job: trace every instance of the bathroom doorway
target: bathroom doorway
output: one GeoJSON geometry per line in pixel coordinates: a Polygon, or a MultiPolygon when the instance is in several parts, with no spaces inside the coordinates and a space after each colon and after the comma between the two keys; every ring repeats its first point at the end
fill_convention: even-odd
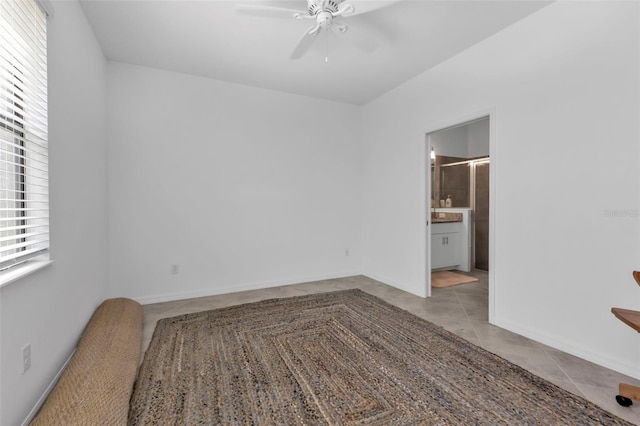
{"type": "Polygon", "coordinates": [[[494,144],[492,138],[490,114],[448,126],[443,126],[427,133],[426,197],[427,215],[426,219],[427,294],[432,295],[432,288],[441,291],[442,277],[462,276],[460,281],[446,282],[444,286],[452,286],[458,291],[474,288],[474,284],[464,282],[466,278],[476,278],[490,300],[485,299],[485,306],[488,306],[489,322],[493,320],[492,286],[492,219],[495,215],[491,212],[493,179],[494,173],[491,155],[494,144]]]}

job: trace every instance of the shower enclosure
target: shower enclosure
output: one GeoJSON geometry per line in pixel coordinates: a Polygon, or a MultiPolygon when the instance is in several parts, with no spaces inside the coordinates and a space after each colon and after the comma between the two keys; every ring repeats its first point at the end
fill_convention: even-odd
{"type": "Polygon", "coordinates": [[[439,165],[439,173],[436,177],[436,192],[439,199],[451,198],[452,207],[464,207],[473,209],[473,250],[474,268],[487,271],[489,267],[489,179],[490,161],[488,157],[483,158],[452,162],[439,165]]]}

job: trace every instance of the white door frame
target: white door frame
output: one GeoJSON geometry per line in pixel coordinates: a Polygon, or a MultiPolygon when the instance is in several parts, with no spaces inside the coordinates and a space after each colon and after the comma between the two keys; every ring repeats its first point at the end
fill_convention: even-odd
{"type": "Polygon", "coordinates": [[[432,189],[430,176],[431,168],[430,158],[431,142],[429,137],[432,133],[486,117],[489,121],[490,137],[490,148],[489,153],[491,161],[490,173],[489,228],[489,276],[488,283],[489,295],[488,306],[489,310],[488,315],[489,323],[494,323],[495,310],[496,286],[495,280],[496,272],[495,243],[496,229],[496,192],[497,188],[496,181],[498,163],[496,130],[496,112],[494,107],[472,113],[453,117],[446,120],[427,125],[421,145],[421,182],[420,200],[422,223],[421,227],[423,237],[421,247],[422,254],[421,258],[422,264],[422,270],[424,274],[425,292],[426,297],[431,297],[431,249],[430,245],[431,239],[430,207],[431,193],[432,189]]]}
{"type": "Polygon", "coordinates": [[[433,187],[432,189],[431,168],[431,159],[430,155],[432,146],[430,136],[432,132],[428,132],[426,136],[425,151],[423,158],[423,165],[422,169],[424,173],[424,180],[423,178],[424,190],[420,191],[426,197],[422,202],[425,212],[420,216],[424,218],[422,222],[425,228],[422,233],[425,237],[423,245],[423,256],[420,257],[425,261],[424,269],[426,290],[425,291],[426,297],[431,297],[431,238],[431,202],[433,187]]]}

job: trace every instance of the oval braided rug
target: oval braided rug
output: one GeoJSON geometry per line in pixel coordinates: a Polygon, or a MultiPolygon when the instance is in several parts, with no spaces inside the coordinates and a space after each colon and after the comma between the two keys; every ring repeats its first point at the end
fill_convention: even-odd
{"type": "Polygon", "coordinates": [[[476,346],[437,326],[359,290],[350,290],[292,298],[275,299],[159,320],[141,367],[131,402],[129,424],[167,424],[186,425],[209,424],[277,425],[353,424],[373,425],[625,425],[629,423],[493,354],[476,346]]]}

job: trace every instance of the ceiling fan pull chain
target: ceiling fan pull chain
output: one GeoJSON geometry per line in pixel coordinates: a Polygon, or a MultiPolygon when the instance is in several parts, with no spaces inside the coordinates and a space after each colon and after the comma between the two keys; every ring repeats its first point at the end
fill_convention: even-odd
{"type": "Polygon", "coordinates": [[[325,59],[325,63],[328,63],[329,61],[329,31],[325,31],[325,46],[326,50],[325,59]]]}

